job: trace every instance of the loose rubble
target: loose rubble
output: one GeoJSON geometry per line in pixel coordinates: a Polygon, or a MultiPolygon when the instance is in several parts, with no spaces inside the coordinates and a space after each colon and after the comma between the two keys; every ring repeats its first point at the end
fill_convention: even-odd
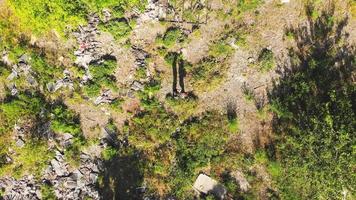
{"type": "Polygon", "coordinates": [[[140,16],[137,20],[138,25],[139,24],[143,24],[149,21],[158,21],[166,17],[166,13],[165,15],[167,9],[160,1],[156,0],[148,0],[148,4],[144,13],[140,14],[140,16]]]}
{"type": "Polygon", "coordinates": [[[5,195],[3,197],[4,200],[37,200],[42,199],[42,197],[40,187],[36,182],[33,176],[29,175],[31,176],[26,176],[18,180],[16,180],[13,178],[8,177],[6,178],[0,179],[0,189],[4,190],[5,195]]]}
{"type": "Polygon", "coordinates": [[[231,175],[238,183],[240,187],[240,190],[243,192],[247,192],[251,187],[247,180],[243,174],[243,173],[239,171],[234,171],[236,172],[232,172],[231,175]]]}
{"type": "MultiPolygon", "coordinates": [[[[55,157],[50,162],[49,166],[44,172],[40,181],[35,181],[33,176],[26,176],[21,179],[17,180],[13,178],[7,177],[0,179],[0,190],[4,190],[4,200],[15,200],[32,199],[36,200],[42,198],[40,188],[42,184],[47,184],[53,187],[55,196],[59,199],[68,200],[72,200],[90,198],[95,200],[100,198],[96,186],[99,173],[102,168],[102,164],[101,160],[84,153],[81,153],[80,158],[80,166],[75,169],[69,169],[69,165],[64,161],[64,155],[61,151],[57,150],[55,152],[55,157]]],[[[66,138],[71,139],[68,134],[63,136],[66,138]]],[[[103,140],[102,140],[101,144],[107,143],[103,140]]]]}
{"type": "Polygon", "coordinates": [[[63,76],[65,76],[61,79],[56,81],[56,83],[51,83],[47,84],[47,88],[49,92],[55,92],[61,88],[67,88],[71,90],[71,91],[75,89],[74,88],[73,81],[71,79],[71,75],[69,70],[65,69],[63,72],[63,76]]]}
{"type": "Polygon", "coordinates": [[[111,95],[111,91],[109,90],[104,91],[99,97],[98,96],[94,102],[95,105],[98,105],[104,103],[109,103],[109,104],[116,99],[116,98],[111,95]]]}
{"type": "Polygon", "coordinates": [[[12,63],[8,56],[8,53],[5,49],[2,54],[1,62],[2,62],[7,66],[11,66],[12,64],[12,63]]]}
{"type": "MultiPolygon", "coordinates": [[[[21,76],[25,77],[28,83],[32,86],[37,86],[37,82],[34,77],[33,74],[34,74],[29,63],[29,62],[31,59],[28,55],[24,54],[18,59],[18,63],[13,65],[12,66],[12,70],[11,74],[7,77],[7,80],[11,82],[10,83],[8,86],[9,90],[11,91],[11,95],[15,96],[18,92],[17,89],[16,84],[12,82],[13,80],[18,78],[21,76]]],[[[2,60],[4,63],[7,62],[7,64],[11,64],[11,63],[8,59],[6,54],[5,52],[5,57],[4,59],[4,54],[2,60]]]]}
{"type": "Polygon", "coordinates": [[[94,14],[89,17],[89,21],[87,26],[80,26],[78,31],[73,33],[76,38],[80,48],[73,53],[77,57],[75,63],[78,66],[84,68],[86,74],[82,78],[82,84],[86,83],[92,79],[89,69],[89,64],[94,63],[99,63],[103,62],[103,57],[111,54],[110,52],[106,52],[102,47],[102,43],[98,41],[97,37],[100,33],[97,27],[100,21],[98,14],[94,14]]]}

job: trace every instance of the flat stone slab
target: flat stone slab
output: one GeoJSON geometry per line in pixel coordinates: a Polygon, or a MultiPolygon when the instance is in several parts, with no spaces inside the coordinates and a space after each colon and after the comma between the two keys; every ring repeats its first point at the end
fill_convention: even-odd
{"type": "Polygon", "coordinates": [[[224,186],[220,184],[215,180],[204,174],[200,174],[196,180],[193,186],[194,189],[204,194],[208,194],[210,193],[216,196],[217,198],[222,199],[223,199],[226,193],[226,190],[224,186]]]}

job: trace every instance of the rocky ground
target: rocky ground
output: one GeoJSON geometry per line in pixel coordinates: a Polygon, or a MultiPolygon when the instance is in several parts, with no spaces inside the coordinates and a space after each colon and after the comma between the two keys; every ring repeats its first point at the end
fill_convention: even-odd
{"type": "MultiPolygon", "coordinates": [[[[131,47],[127,48],[116,42],[110,33],[98,31],[98,25],[102,19],[104,23],[110,21],[110,11],[104,10],[105,18],[101,19],[95,13],[89,16],[87,25],[78,27],[78,30],[72,33],[77,45],[74,54],[76,67],[84,69],[85,73],[80,79],[81,87],[93,78],[89,70],[90,64],[103,62],[106,57],[112,57],[117,61],[118,66],[115,72],[116,82],[121,91],[104,91],[97,97],[90,99],[63,99],[66,105],[80,115],[83,133],[86,138],[99,138],[100,142],[90,146],[80,153],[79,165],[74,167],[67,163],[64,157],[64,149],[72,144],[73,136],[68,133],[60,136],[48,134],[49,140],[58,144],[49,147],[56,153],[41,176],[41,180],[37,180],[30,174],[19,179],[8,177],[0,177],[0,189],[4,190],[4,200],[42,199],[40,184],[48,184],[53,186],[55,195],[59,199],[83,199],[87,197],[94,199],[100,199],[97,187],[98,176],[102,169],[101,151],[107,146],[110,134],[104,129],[112,118],[119,130],[123,129],[125,122],[132,117],[132,113],[138,108],[139,100],[135,95],[138,91],[142,91],[147,83],[158,73],[162,76],[161,88],[158,94],[159,99],[163,104],[167,94],[171,92],[172,84],[172,75],[169,67],[156,51],[155,44],[157,36],[164,33],[168,27],[158,20],[166,15],[164,7],[159,1],[149,1],[146,10],[137,17],[137,23],[130,36],[131,47]],[[123,99],[123,112],[119,113],[112,111],[108,105],[118,98],[123,99]],[[145,79],[138,79],[134,76],[136,71],[141,68],[145,68],[146,75],[145,79]]],[[[253,154],[257,147],[265,147],[273,138],[270,125],[272,118],[268,113],[262,118],[258,113],[256,102],[246,101],[244,92],[246,88],[253,91],[254,96],[264,104],[268,103],[268,90],[278,76],[277,69],[262,73],[250,66],[258,60],[258,52],[265,48],[271,50],[275,56],[277,64],[288,61],[287,48],[292,45],[285,37],[285,30],[282,28],[299,22],[302,5],[299,1],[295,1],[277,6],[275,1],[267,1],[256,12],[260,14],[248,13],[240,18],[239,22],[219,17],[216,13],[209,16],[208,23],[200,25],[200,34],[198,38],[189,31],[188,42],[181,46],[173,46],[171,50],[181,50],[184,59],[190,63],[195,64],[202,60],[208,53],[210,44],[219,38],[227,24],[235,24],[251,31],[247,38],[248,47],[242,47],[232,44],[233,54],[227,61],[228,67],[224,82],[216,88],[210,91],[194,91],[189,82],[189,78],[185,79],[188,91],[193,91],[198,98],[198,105],[193,114],[198,115],[208,110],[217,110],[225,114],[227,104],[232,103],[236,105],[237,117],[239,121],[239,134],[230,140],[245,153],[253,154]]],[[[9,60],[8,53],[4,51],[1,58],[3,63],[12,67],[12,72],[7,78],[10,82],[19,77],[24,77],[33,88],[38,84],[33,78],[31,67],[28,63],[29,58],[25,55],[14,63],[9,60]]],[[[68,70],[64,70],[62,78],[45,86],[49,92],[54,93],[62,89],[74,90],[72,75],[68,70]]],[[[242,172],[238,171],[233,174],[243,191],[248,191],[251,186],[242,172]]],[[[265,180],[266,188],[272,183],[264,167],[257,167],[253,170],[265,180]]],[[[17,134],[15,138],[17,147],[23,146],[26,141],[20,130],[26,127],[14,127],[17,134]]],[[[228,10],[222,1],[212,0],[211,9],[224,11],[228,10]]],[[[17,87],[15,83],[6,86],[0,85],[0,100],[3,87],[10,88],[12,95],[17,96],[17,87]]],[[[178,27],[193,28],[183,24],[177,24],[178,27]]],[[[350,37],[355,38],[353,32],[350,37]]]]}

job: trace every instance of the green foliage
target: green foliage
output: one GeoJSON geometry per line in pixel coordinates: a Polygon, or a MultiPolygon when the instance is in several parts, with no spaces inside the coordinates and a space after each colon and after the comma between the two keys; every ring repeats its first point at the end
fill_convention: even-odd
{"type": "Polygon", "coordinates": [[[245,12],[247,11],[256,9],[258,6],[259,5],[264,1],[262,0],[238,0],[237,3],[237,7],[240,13],[241,12],[245,12]]]}
{"type": "Polygon", "coordinates": [[[227,64],[223,62],[220,62],[214,58],[210,57],[206,58],[205,58],[197,64],[195,65],[188,66],[187,65],[186,70],[188,74],[191,74],[192,78],[192,83],[195,89],[202,91],[208,91],[212,89],[217,87],[224,79],[226,74],[227,64]]]}
{"type": "Polygon", "coordinates": [[[55,195],[53,187],[49,185],[45,184],[44,183],[41,187],[41,191],[42,197],[43,200],[55,200],[57,199],[55,195]]]}
{"type": "Polygon", "coordinates": [[[166,99],[166,101],[167,103],[172,110],[178,117],[181,120],[179,121],[183,121],[193,115],[196,110],[198,105],[198,101],[196,99],[192,98],[180,99],[182,98],[176,99],[170,97],[166,99]]]}
{"type": "Polygon", "coordinates": [[[218,114],[213,112],[214,113],[207,113],[203,119],[185,125],[179,134],[177,140],[177,150],[176,154],[178,163],[171,172],[174,177],[170,181],[173,194],[179,199],[187,199],[192,198],[191,186],[200,169],[210,165],[216,159],[223,155],[229,134],[227,123],[228,125],[227,119],[218,114]]]}
{"type": "Polygon", "coordinates": [[[5,165],[0,168],[0,176],[13,176],[17,178],[21,177],[29,172],[37,177],[39,177],[47,165],[49,161],[53,156],[53,152],[49,151],[46,143],[43,142],[36,139],[28,139],[24,147],[20,148],[13,146],[12,148],[16,151],[17,155],[13,159],[13,163],[5,165]]]}
{"type": "Polygon", "coordinates": [[[51,112],[53,115],[51,122],[51,127],[54,132],[59,133],[69,133],[73,135],[77,136],[81,133],[79,117],[77,114],[70,110],[68,110],[66,106],[62,104],[58,104],[53,107],[51,112]]]}
{"type": "Polygon", "coordinates": [[[178,28],[174,27],[172,27],[168,29],[163,36],[158,36],[156,40],[156,41],[158,44],[162,44],[166,47],[168,48],[173,46],[174,44],[178,43],[182,43],[187,37],[183,32],[183,31],[178,28]]]}
{"type": "Polygon", "coordinates": [[[231,55],[233,51],[233,49],[230,45],[223,41],[218,41],[220,42],[214,43],[214,44],[210,46],[209,55],[210,56],[217,58],[225,58],[231,55]]]}
{"type": "Polygon", "coordinates": [[[323,11],[316,17],[312,6],[307,6],[308,23],[310,27],[297,27],[290,30],[295,34],[298,45],[298,49],[290,52],[292,57],[297,57],[300,62],[292,62],[292,71],[284,75],[280,82],[271,92],[272,104],[271,109],[276,112],[276,122],[274,129],[279,135],[278,151],[283,169],[281,176],[277,176],[278,187],[282,198],[287,199],[341,199],[343,190],[349,191],[350,200],[354,195],[356,180],[354,173],[355,161],[355,122],[354,102],[356,91],[352,76],[355,64],[355,47],[346,45],[347,43],[340,33],[345,24],[342,20],[339,24],[330,23],[330,19],[333,15],[334,11],[331,5],[328,10],[323,11]],[[310,33],[304,32],[308,29],[313,31],[310,33]]]}
{"type": "Polygon", "coordinates": [[[85,21],[85,18],[88,13],[88,9],[86,5],[82,1],[78,0],[73,1],[65,0],[52,1],[46,0],[9,0],[9,7],[13,10],[14,14],[19,20],[20,26],[22,26],[25,30],[29,30],[36,34],[40,34],[45,33],[53,29],[57,29],[60,33],[64,33],[65,28],[67,25],[71,25],[74,27],[85,21]]]}
{"type": "Polygon", "coordinates": [[[99,95],[101,90],[110,89],[115,91],[118,89],[116,85],[116,78],[114,75],[117,65],[117,64],[116,60],[109,59],[104,61],[104,63],[97,65],[91,65],[90,68],[90,72],[92,76],[92,80],[89,84],[84,87],[84,92],[87,96],[91,97],[95,97],[99,95]]]}
{"type": "Polygon", "coordinates": [[[113,159],[116,155],[117,157],[118,151],[116,148],[111,147],[107,147],[107,148],[103,150],[102,154],[102,158],[105,160],[108,160],[113,159]]]}
{"type": "Polygon", "coordinates": [[[130,140],[132,144],[136,144],[136,147],[140,149],[153,149],[154,147],[169,141],[170,139],[170,134],[175,130],[177,122],[175,117],[171,117],[168,113],[166,113],[164,109],[155,99],[150,100],[148,106],[146,101],[145,111],[134,118],[129,130],[133,134],[129,136],[129,140],[130,140]]]}
{"type": "MultiPolygon", "coordinates": [[[[9,0],[9,6],[14,15],[13,17],[17,19],[17,23],[26,31],[30,31],[38,35],[46,33],[53,29],[57,30],[61,34],[63,35],[67,26],[69,25],[73,28],[75,28],[80,24],[84,24],[89,13],[94,12],[101,13],[102,9],[109,8],[112,12],[114,17],[123,17],[125,12],[132,11],[134,8],[143,11],[146,4],[146,0],[122,0],[118,1],[112,0],[58,0],[54,1],[46,0],[9,0]]],[[[5,24],[2,26],[11,26],[5,24]]]]}
{"type": "Polygon", "coordinates": [[[115,20],[116,21],[111,21],[108,23],[104,24],[100,26],[101,30],[104,31],[111,33],[118,42],[120,39],[125,38],[131,33],[132,29],[132,28],[129,23],[125,20],[121,21],[115,20]]]}
{"type": "Polygon", "coordinates": [[[229,119],[229,123],[228,125],[229,131],[235,133],[239,131],[239,123],[237,119],[231,119],[230,121],[229,119]]]}
{"type": "Polygon", "coordinates": [[[7,101],[3,102],[0,103],[0,112],[4,118],[2,119],[3,123],[3,127],[1,127],[5,130],[8,130],[13,127],[16,122],[20,117],[23,118],[35,119],[36,117],[39,113],[44,104],[44,99],[39,96],[35,94],[28,94],[20,93],[17,97],[13,98],[11,98],[7,101]]]}
{"type": "Polygon", "coordinates": [[[267,49],[263,49],[260,54],[258,58],[258,62],[259,62],[258,66],[260,71],[262,72],[266,72],[270,71],[274,66],[275,68],[275,62],[274,55],[272,51],[267,49]]]}

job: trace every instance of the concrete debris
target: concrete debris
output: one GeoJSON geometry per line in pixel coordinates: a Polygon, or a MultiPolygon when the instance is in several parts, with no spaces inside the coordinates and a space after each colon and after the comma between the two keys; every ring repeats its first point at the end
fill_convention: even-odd
{"type": "Polygon", "coordinates": [[[47,84],[47,88],[49,92],[55,92],[60,89],[63,88],[69,88],[71,91],[74,90],[74,85],[72,79],[71,81],[71,77],[70,70],[69,72],[66,68],[63,72],[63,78],[59,80],[57,80],[55,84],[53,83],[49,83],[47,84]]]}
{"type": "Polygon", "coordinates": [[[106,23],[111,20],[111,15],[112,17],[110,10],[106,8],[105,7],[102,11],[104,17],[103,22],[106,23]]]}
{"type": "Polygon", "coordinates": [[[139,15],[141,16],[137,19],[137,23],[139,24],[143,24],[149,21],[158,21],[161,19],[165,18],[166,16],[165,10],[166,10],[165,6],[160,2],[162,1],[154,0],[148,0],[145,12],[139,15]]]}
{"type": "Polygon", "coordinates": [[[236,181],[239,185],[242,192],[247,192],[251,187],[247,180],[243,174],[243,173],[239,171],[234,171],[236,172],[232,172],[231,175],[236,181]]]}
{"type": "Polygon", "coordinates": [[[210,193],[214,195],[215,197],[219,199],[223,199],[227,192],[224,186],[220,184],[215,180],[204,174],[200,174],[196,180],[192,188],[199,192],[205,194],[205,195],[210,193]]]}
{"type": "Polygon", "coordinates": [[[42,199],[41,190],[40,185],[36,184],[34,179],[33,176],[26,176],[19,180],[15,180],[14,178],[10,177],[0,179],[0,190],[4,190],[4,194],[3,199],[6,200],[22,200],[26,199],[31,200],[37,200],[42,199]]]}
{"type": "Polygon", "coordinates": [[[12,65],[12,63],[8,56],[8,53],[5,49],[2,53],[1,62],[3,62],[7,67],[8,65],[8,67],[12,65]]]}
{"type": "Polygon", "coordinates": [[[116,99],[116,98],[111,95],[111,91],[109,90],[104,91],[99,97],[98,96],[94,102],[95,105],[98,105],[104,103],[110,103],[116,99]]]}
{"type": "Polygon", "coordinates": [[[89,71],[89,65],[90,63],[99,62],[105,54],[105,52],[101,51],[101,43],[97,40],[97,36],[99,33],[97,27],[100,21],[99,16],[96,14],[92,14],[89,18],[88,25],[84,27],[80,26],[78,31],[74,33],[74,35],[77,39],[78,44],[79,42],[79,49],[74,52],[75,56],[77,57],[75,63],[80,67],[84,68],[86,72],[85,77],[83,77],[82,83],[86,83],[87,81],[91,79],[91,77],[89,71]]]}
{"type": "Polygon", "coordinates": [[[131,86],[131,89],[135,91],[143,91],[144,89],[144,85],[141,83],[137,81],[134,81],[131,86]]]}

